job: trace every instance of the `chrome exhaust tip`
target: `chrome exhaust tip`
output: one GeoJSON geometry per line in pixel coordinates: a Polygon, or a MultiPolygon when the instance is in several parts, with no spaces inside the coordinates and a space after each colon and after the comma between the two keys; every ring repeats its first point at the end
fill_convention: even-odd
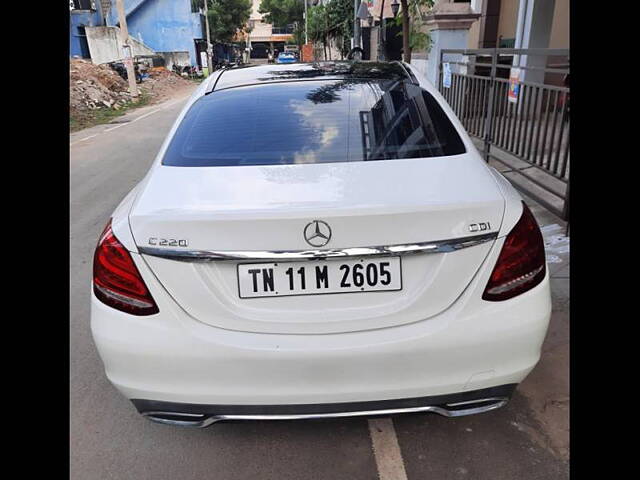
{"type": "Polygon", "coordinates": [[[156,423],[168,425],[202,428],[206,427],[220,420],[218,417],[211,415],[173,412],[151,411],[149,412],[141,412],[141,415],[156,423]]]}
{"type": "Polygon", "coordinates": [[[470,415],[486,412],[500,408],[506,405],[509,401],[509,397],[494,397],[492,398],[488,398],[447,404],[443,407],[435,407],[441,409],[442,412],[436,411],[434,412],[449,417],[454,417],[470,415]]]}

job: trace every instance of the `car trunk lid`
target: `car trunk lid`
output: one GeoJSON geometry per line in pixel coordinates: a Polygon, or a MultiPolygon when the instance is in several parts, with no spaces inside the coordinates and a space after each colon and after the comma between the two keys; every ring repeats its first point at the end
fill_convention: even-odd
{"type": "Polygon", "coordinates": [[[130,223],[137,245],[142,249],[156,249],[160,254],[142,256],[168,292],[187,313],[199,321],[225,329],[274,333],[325,333],[364,330],[402,324],[432,317],[450,306],[470,282],[488,253],[492,242],[447,252],[402,257],[402,290],[386,292],[370,292],[274,298],[239,298],[237,263],[260,263],[261,253],[277,251],[302,252],[402,245],[457,239],[499,231],[504,209],[504,200],[488,170],[473,153],[456,156],[384,161],[290,165],[222,167],[156,167],[138,197],[130,215],[130,223]],[[172,252],[242,252],[253,259],[239,261],[187,262],[161,257],[172,252]],[[331,238],[325,246],[315,247],[305,241],[304,229],[313,220],[321,220],[331,227],[331,238]]]}

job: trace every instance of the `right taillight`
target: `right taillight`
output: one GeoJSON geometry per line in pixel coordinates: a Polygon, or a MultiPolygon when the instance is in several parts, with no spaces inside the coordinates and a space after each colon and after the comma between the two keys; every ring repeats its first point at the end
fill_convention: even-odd
{"type": "Polygon", "coordinates": [[[115,236],[109,221],[99,240],[94,256],[93,273],[93,281],[94,293],[99,300],[115,309],[134,315],[142,316],[158,313],[158,308],[136,266],[130,254],[115,236]]]}
{"type": "Polygon", "coordinates": [[[546,272],[546,266],[544,244],[541,232],[536,221],[527,205],[523,203],[523,211],[520,219],[506,238],[496,264],[483,294],[482,299],[490,301],[501,301],[517,296],[531,289],[537,285],[544,279],[546,272]]]}

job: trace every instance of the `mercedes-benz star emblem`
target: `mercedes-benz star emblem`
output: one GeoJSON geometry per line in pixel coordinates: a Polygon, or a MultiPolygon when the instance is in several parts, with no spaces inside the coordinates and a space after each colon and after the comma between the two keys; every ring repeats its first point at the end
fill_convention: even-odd
{"type": "Polygon", "coordinates": [[[304,232],[304,237],[308,244],[315,247],[321,247],[326,245],[330,241],[332,234],[331,229],[326,222],[319,220],[315,220],[306,225],[304,232]]]}

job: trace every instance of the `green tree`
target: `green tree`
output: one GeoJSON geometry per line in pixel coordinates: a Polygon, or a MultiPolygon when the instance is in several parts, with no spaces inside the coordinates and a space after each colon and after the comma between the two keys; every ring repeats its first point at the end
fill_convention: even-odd
{"type": "Polygon", "coordinates": [[[209,29],[212,42],[227,43],[232,41],[237,32],[245,27],[251,13],[252,5],[252,0],[207,0],[209,29]]]}
{"type": "Polygon", "coordinates": [[[263,21],[278,27],[283,27],[293,24],[294,26],[293,39],[300,49],[304,41],[304,0],[262,0],[258,11],[263,15],[263,21]]]}
{"type": "Polygon", "coordinates": [[[328,35],[339,45],[342,57],[346,56],[350,49],[350,39],[353,34],[353,0],[330,0],[326,5],[328,21],[328,35]]]}
{"type": "Polygon", "coordinates": [[[325,51],[325,58],[331,59],[330,48],[328,58],[327,55],[327,48],[332,42],[338,46],[343,59],[350,49],[350,39],[352,35],[353,25],[353,0],[331,0],[323,5],[321,4],[308,8],[308,31],[309,39],[314,42],[322,43],[325,51]]]}
{"type": "Polygon", "coordinates": [[[291,39],[291,43],[297,45],[300,50],[305,42],[304,27],[303,23],[301,26],[300,22],[294,23],[295,27],[293,33],[293,38],[291,39]]]}
{"type": "Polygon", "coordinates": [[[307,31],[309,40],[314,43],[322,43],[324,50],[325,60],[327,57],[327,47],[329,40],[329,33],[328,24],[327,9],[323,4],[308,8],[307,31]]]}
{"type": "Polygon", "coordinates": [[[304,22],[303,16],[304,12],[304,0],[262,0],[259,9],[259,13],[263,14],[263,21],[279,27],[283,27],[287,25],[296,23],[300,24],[304,22]]]}
{"type": "Polygon", "coordinates": [[[401,15],[396,18],[397,25],[402,25],[403,49],[403,58],[405,62],[410,63],[411,59],[411,53],[413,49],[429,49],[430,45],[430,37],[427,33],[419,31],[422,24],[422,11],[432,8],[434,4],[434,0],[400,0],[401,8],[401,15]]]}

